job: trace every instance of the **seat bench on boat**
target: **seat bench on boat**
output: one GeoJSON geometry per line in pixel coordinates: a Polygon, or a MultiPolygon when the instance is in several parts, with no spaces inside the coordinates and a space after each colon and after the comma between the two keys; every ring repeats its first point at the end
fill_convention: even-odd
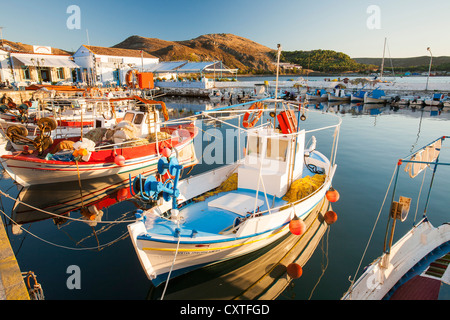
{"type": "MultiPolygon", "coordinates": [[[[252,212],[255,208],[255,196],[246,195],[237,193],[228,193],[208,203],[208,207],[213,207],[233,212],[241,216],[246,216],[247,213],[252,212]]],[[[264,203],[264,201],[260,199],[256,199],[256,207],[261,207],[264,203]]]]}

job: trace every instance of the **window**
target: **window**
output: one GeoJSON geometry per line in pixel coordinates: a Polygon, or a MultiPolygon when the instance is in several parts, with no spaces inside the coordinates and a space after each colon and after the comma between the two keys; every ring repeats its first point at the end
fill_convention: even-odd
{"type": "Polygon", "coordinates": [[[29,80],[31,79],[29,67],[27,66],[22,66],[23,75],[23,79],[25,80],[29,80]]]}
{"type": "Polygon", "coordinates": [[[259,136],[249,136],[248,139],[248,155],[255,154],[255,155],[259,155],[261,151],[262,147],[262,142],[259,136]]]}
{"type": "Polygon", "coordinates": [[[286,153],[288,145],[288,141],[287,140],[283,140],[268,138],[267,143],[267,145],[266,158],[281,161],[286,161],[286,153]]]}
{"type": "Polygon", "coordinates": [[[127,122],[133,123],[134,113],[128,112],[127,112],[124,117],[123,120],[125,121],[129,121],[127,122]]]}
{"type": "Polygon", "coordinates": [[[137,113],[139,114],[136,114],[136,116],[134,120],[134,122],[136,125],[140,125],[142,123],[144,116],[145,115],[141,113],[137,113]]]}
{"type": "Polygon", "coordinates": [[[61,68],[57,68],[56,73],[57,71],[57,78],[60,79],[65,79],[65,76],[64,69],[62,66],[61,68]]]}

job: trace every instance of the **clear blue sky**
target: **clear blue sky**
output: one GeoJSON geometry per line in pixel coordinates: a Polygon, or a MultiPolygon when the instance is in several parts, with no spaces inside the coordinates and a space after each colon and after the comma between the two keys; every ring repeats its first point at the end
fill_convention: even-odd
{"type": "Polygon", "coordinates": [[[434,56],[450,56],[450,0],[369,0],[343,0],[339,1],[319,0],[315,1],[297,0],[147,0],[123,1],[85,0],[14,1],[2,1],[0,19],[4,39],[30,44],[46,45],[67,50],[77,50],[81,44],[87,44],[87,28],[91,45],[110,46],[117,44],[129,36],[134,35],[173,41],[191,39],[207,33],[230,33],[247,38],[261,44],[275,49],[278,42],[284,50],[330,49],[343,52],[353,57],[382,57],[384,38],[388,39],[387,57],[406,57],[428,55],[427,47],[431,47],[434,56]],[[81,29],[67,29],[66,23],[70,15],[66,11],[69,5],[80,6],[81,29]],[[374,12],[366,13],[371,4],[379,7],[379,19],[374,18],[374,12]],[[368,19],[372,26],[379,27],[370,29],[367,25],[368,19]]]}

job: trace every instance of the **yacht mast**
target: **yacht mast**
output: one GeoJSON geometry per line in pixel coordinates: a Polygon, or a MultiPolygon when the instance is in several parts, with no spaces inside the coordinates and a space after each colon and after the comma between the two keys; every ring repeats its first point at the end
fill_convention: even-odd
{"type": "Polygon", "coordinates": [[[382,80],[383,76],[384,66],[385,54],[386,44],[387,38],[385,38],[384,44],[383,55],[381,69],[380,80],[382,80]]]}

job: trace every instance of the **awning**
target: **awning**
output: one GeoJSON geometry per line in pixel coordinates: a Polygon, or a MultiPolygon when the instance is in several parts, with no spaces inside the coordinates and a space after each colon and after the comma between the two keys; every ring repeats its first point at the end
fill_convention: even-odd
{"type": "Polygon", "coordinates": [[[60,67],[75,68],[79,68],[79,66],[71,60],[71,56],[67,56],[45,55],[36,55],[14,54],[10,55],[17,60],[22,64],[28,66],[51,67],[60,67]]]}

